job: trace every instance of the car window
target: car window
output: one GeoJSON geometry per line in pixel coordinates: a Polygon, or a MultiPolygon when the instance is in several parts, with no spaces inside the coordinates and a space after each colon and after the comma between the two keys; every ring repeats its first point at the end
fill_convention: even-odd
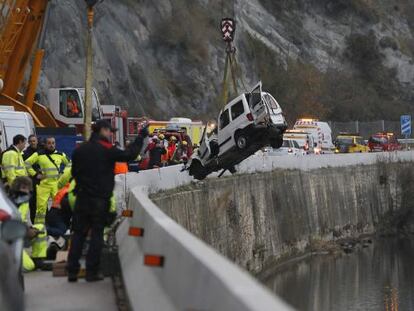
{"type": "Polygon", "coordinates": [[[284,140],[282,146],[283,147],[288,147],[286,148],[290,147],[289,141],[288,140],[284,140]]]}
{"type": "Polygon", "coordinates": [[[265,100],[268,105],[271,109],[279,109],[279,107],[277,103],[272,97],[267,94],[265,94],[264,97],[265,100]]]}
{"type": "Polygon", "coordinates": [[[256,88],[251,92],[249,99],[249,105],[252,109],[253,108],[262,101],[261,88],[261,86],[260,86],[256,88]]]}
{"type": "Polygon", "coordinates": [[[229,110],[227,108],[220,116],[220,129],[222,129],[226,127],[230,122],[229,114],[229,110]]]}
{"type": "Polygon", "coordinates": [[[234,120],[238,117],[244,113],[244,109],[243,102],[241,101],[239,101],[230,108],[231,110],[231,114],[232,120],[234,120]]]}
{"type": "Polygon", "coordinates": [[[337,140],[337,144],[344,145],[349,145],[353,144],[353,138],[351,137],[338,137],[337,140]]]}
{"type": "Polygon", "coordinates": [[[60,114],[68,118],[82,118],[83,116],[81,104],[81,102],[77,91],[71,89],[67,90],[63,89],[65,90],[60,90],[59,94],[60,110],[60,114]]]}
{"type": "Polygon", "coordinates": [[[364,138],[356,138],[356,144],[364,145],[365,143],[363,139],[364,138]]]}
{"type": "Polygon", "coordinates": [[[292,141],[293,143],[293,147],[299,149],[300,147],[297,141],[292,141]]]}

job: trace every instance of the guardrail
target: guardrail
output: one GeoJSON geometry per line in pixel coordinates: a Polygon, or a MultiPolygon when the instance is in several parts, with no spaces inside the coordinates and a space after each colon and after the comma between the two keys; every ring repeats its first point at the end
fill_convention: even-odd
{"type": "MultiPolygon", "coordinates": [[[[256,310],[290,310],[292,309],[247,273],[190,233],[162,212],[148,197],[148,193],[177,187],[193,182],[188,174],[180,172],[181,166],[177,166],[117,176],[117,192],[119,199],[125,201],[133,216],[124,220],[117,232],[117,239],[122,270],[127,292],[133,310],[194,310],[256,310]]],[[[393,161],[414,161],[414,152],[395,152],[391,153],[341,154],[314,156],[287,156],[281,157],[253,156],[238,166],[239,173],[251,173],[263,171],[270,171],[276,168],[298,169],[307,170],[331,166],[343,166],[367,164],[375,164],[378,160],[393,161]]]]}
{"type": "Polygon", "coordinates": [[[410,144],[408,145],[414,144],[414,138],[411,138],[407,139],[398,139],[398,142],[401,144],[410,144]]]}

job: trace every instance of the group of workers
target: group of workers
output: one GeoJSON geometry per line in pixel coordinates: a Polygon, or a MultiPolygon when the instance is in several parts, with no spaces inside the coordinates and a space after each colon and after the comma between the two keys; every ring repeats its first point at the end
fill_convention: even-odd
{"type": "Polygon", "coordinates": [[[161,133],[153,136],[150,140],[145,150],[148,155],[148,163],[146,166],[144,161],[144,166],[149,169],[168,166],[171,165],[182,164],[180,163],[186,164],[191,156],[192,152],[191,140],[188,141],[183,139],[180,142],[175,135],[171,135],[168,140],[164,134],[161,133]]]}
{"type": "Polygon", "coordinates": [[[116,216],[116,210],[113,196],[115,163],[120,162],[128,162],[138,159],[144,140],[148,135],[148,130],[144,128],[135,140],[124,150],[117,149],[110,141],[111,135],[114,130],[108,122],[101,120],[93,124],[93,132],[89,140],[77,148],[72,155],[72,161],[63,153],[56,150],[56,143],[54,137],[48,137],[43,148],[39,148],[37,136],[31,135],[28,139],[29,145],[26,149],[27,139],[21,135],[16,135],[13,139],[13,145],[2,153],[1,163],[2,169],[2,178],[10,197],[18,207],[22,219],[28,226],[27,238],[31,245],[31,253],[24,251],[22,264],[24,271],[31,271],[37,268],[45,268],[44,260],[47,256],[48,248],[47,239],[52,236],[57,237],[71,231],[71,240],[68,258],[67,269],[69,282],[76,282],[80,267],[79,263],[85,240],[89,236],[89,246],[86,258],[86,274],[85,279],[90,282],[102,280],[103,276],[100,272],[100,260],[103,243],[103,236],[104,228],[112,223],[116,216]]]}
{"type": "Polygon", "coordinates": [[[46,215],[47,213],[49,200],[53,200],[58,191],[59,180],[63,171],[70,172],[71,162],[65,154],[56,150],[56,143],[55,138],[49,136],[46,140],[43,148],[39,148],[38,140],[36,136],[32,135],[28,137],[29,145],[26,149],[27,138],[22,135],[16,135],[13,139],[13,145],[3,152],[1,161],[2,177],[4,183],[9,192],[11,198],[18,205],[22,220],[27,223],[29,228],[28,232],[32,245],[32,253],[30,258],[25,251],[23,255],[23,269],[29,271],[39,268],[43,268],[43,259],[46,258],[47,248],[46,215]],[[26,202],[21,200],[22,196],[30,196],[30,192],[34,195],[26,202]]]}

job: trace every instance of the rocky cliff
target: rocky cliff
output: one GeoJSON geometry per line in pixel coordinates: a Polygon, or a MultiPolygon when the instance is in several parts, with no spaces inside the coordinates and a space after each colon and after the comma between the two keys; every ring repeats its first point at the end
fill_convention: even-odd
{"type": "MultiPolygon", "coordinates": [[[[263,80],[265,88],[272,92],[283,107],[290,121],[303,114],[339,120],[380,118],[397,119],[400,113],[414,111],[409,103],[412,99],[414,40],[414,4],[408,0],[237,0],[232,1],[206,0],[106,0],[97,5],[94,35],[95,55],[95,84],[103,104],[116,104],[128,108],[131,113],[166,119],[172,116],[187,116],[204,119],[215,114],[224,63],[224,47],[218,28],[219,21],[225,15],[235,14],[238,27],[236,37],[237,54],[246,84],[252,85],[259,79],[263,80]]],[[[40,90],[44,94],[48,87],[67,86],[82,86],[84,78],[85,5],[83,0],[51,0],[44,45],[46,52],[40,90]]]]}

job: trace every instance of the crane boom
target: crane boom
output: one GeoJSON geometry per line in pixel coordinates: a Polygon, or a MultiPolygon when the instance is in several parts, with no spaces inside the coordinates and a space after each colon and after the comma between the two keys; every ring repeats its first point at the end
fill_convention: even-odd
{"type": "Polygon", "coordinates": [[[43,54],[42,50],[37,50],[26,97],[19,92],[22,85],[27,67],[34,52],[44,23],[46,10],[49,0],[0,0],[0,25],[1,29],[0,38],[0,77],[4,82],[4,87],[0,96],[0,105],[10,105],[19,111],[24,111],[31,114],[37,126],[46,127],[59,127],[56,121],[48,108],[34,101],[33,95],[35,90],[40,72],[40,65],[43,54]]]}

